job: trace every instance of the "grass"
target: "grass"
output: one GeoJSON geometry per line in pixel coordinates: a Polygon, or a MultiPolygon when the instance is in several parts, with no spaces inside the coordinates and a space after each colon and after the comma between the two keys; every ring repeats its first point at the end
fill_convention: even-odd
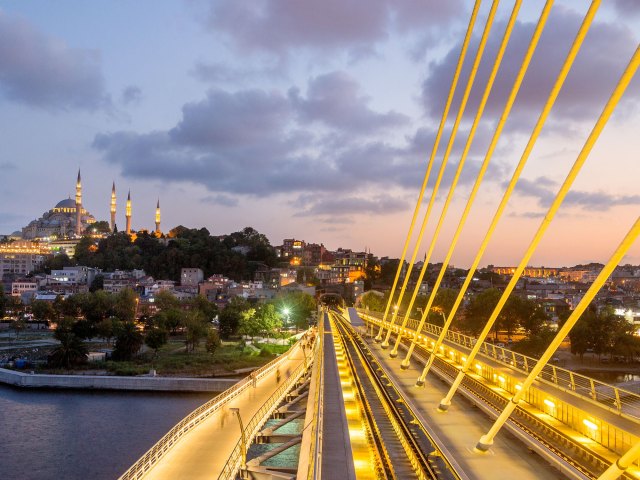
{"type": "Polygon", "coordinates": [[[253,367],[257,368],[269,362],[278,355],[287,351],[289,347],[280,345],[264,344],[257,344],[258,352],[244,346],[239,342],[224,342],[213,354],[206,352],[202,344],[193,352],[187,353],[184,347],[184,342],[178,338],[171,338],[169,342],[160,349],[156,359],[153,351],[146,352],[131,361],[123,361],[117,362],[109,361],[101,365],[111,373],[117,375],[136,375],[148,373],[153,367],[159,375],[205,377],[220,376],[234,374],[234,370],[253,367]]]}

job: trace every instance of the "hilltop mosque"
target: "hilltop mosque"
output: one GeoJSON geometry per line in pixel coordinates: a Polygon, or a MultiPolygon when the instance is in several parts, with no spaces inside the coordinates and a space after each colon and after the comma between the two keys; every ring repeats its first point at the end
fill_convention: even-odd
{"type": "MultiPolygon", "coordinates": [[[[82,207],[82,188],[80,171],[78,171],[75,201],[70,198],[61,200],[51,209],[43,214],[41,218],[31,221],[27,226],[22,228],[22,238],[26,240],[41,239],[61,239],[71,237],[80,238],[89,226],[96,222],[95,217],[82,207]]],[[[112,233],[115,229],[116,203],[115,182],[112,187],[110,210],[110,229],[112,233]]],[[[126,204],[126,233],[131,234],[131,197],[129,192],[126,204]]],[[[155,233],[160,235],[160,207],[158,199],[155,218],[155,233]]]]}

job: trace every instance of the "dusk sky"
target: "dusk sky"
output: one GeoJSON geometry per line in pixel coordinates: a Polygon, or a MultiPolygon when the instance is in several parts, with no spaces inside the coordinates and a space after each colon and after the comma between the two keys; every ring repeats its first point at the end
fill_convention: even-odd
{"type": "MultiPolygon", "coordinates": [[[[156,199],[160,197],[163,231],[178,225],[208,228],[213,235],[228,233],[250,226],[267,235],[274,246],[292,237],[334,248],[370,249],[375,255],[399,257],[472,7],[472,0],[260,0],[0,1],[0,233],[12,233],[74,193],[76,169],[82,168],[84,206],[99,219],[107,221],[112,180],[118,191],[118,226],[123,229],[126,192],[131,189],[134,229],[152,228],[156,199]]],[[[481,265],[517,264],[640,39],[640,0],[605,0],[481,265]]],[[[640,75],[636,75],[530,264],[560,266],[606,260],[640,213],[640,75]]],[[[557,1],[451,264],[463,267],[471,262],[590,2],[583,0],[557,1]]],[[[432,262],[443,258],[544,2],[525,2],[432,262]]],[[[430,239],[514,2],[503,0],[425,238],[430,239]]],[[[491,2],[484,0],[463,74],[466,79],[491,2]]],[[[623,263],[640,263],[640,245],[635,245],[623,263]]],[[[446,130],[432,176],[434,180],[448,137],[446,130]]],[[[449,119],[456,115],[459,94],[449,119]]]]}

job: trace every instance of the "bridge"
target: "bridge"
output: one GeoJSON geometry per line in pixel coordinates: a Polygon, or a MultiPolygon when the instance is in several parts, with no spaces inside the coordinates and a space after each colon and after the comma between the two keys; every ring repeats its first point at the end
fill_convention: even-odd
{"type": "Polygon", "coordinates": [[[413,318],[414,306],[445,219],[517,19],[522,1],[515,0],[454,174],[428,245],[417,280],[411,285],[412,274],[439,191],[500,1],[492,1],[462,95],[455,95],[482,0],[476,0],[466,32],[391,290],[383,312],[345,309],[338,300],[322,307],[318,323],[291,350],[190,414],[159,441],[120,478],[125,479],[205,478],[302,479],[402,478],[467,479],[640,479],[640,394],[563,369],[550,360],[640,234],[640,217],[635,221],[539,359],[531,358],[485,341],[541,241],[639,67],[640,53],[638,46],[620,76],[585,142],[478,337],[465,336],[453,325],[479,265],[597,13],[601,0],[593,0],[590,4],[486,232],[453,305],[444,312],[442,328],[427,322],[442,282],[551,11],[554,0],[545,1],[529,43],[452,238],[445,243],[447,251],[438,274],[419,318],[413,318]],[[424,198],[443,134],[450,127],[449,137],[428,203],[424,198]],[[455,97],[460,101],[453,122],[448,117],[455,97]],[[418,229],[419,212],[425,211],[418,229]]]}

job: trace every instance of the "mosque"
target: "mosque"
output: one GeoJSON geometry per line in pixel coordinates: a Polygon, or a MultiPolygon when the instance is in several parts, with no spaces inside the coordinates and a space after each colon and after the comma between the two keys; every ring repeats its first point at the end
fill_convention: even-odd
{"type": "MultiPolygon", "coordinates": [[[[75,200],[69,198],[61,200],[51,209],[43,214],[41,218],[31,221],[27,226],[22,228],[22,238],[26,240],[47,239],[80,238],[89,226],[95,223],[96,219],[82,206],[82,188],[80,170],[77,177],[75,200]]],[[[116,196],[115,183],[113,183],[111,196],[110,211],[110,229],[112,233],[115,229],[116,203],[116,196]]],[[[129,191],[125,209],[126,217],[126,233],[131,234],[131,196],[129,191]]],[[[160,236],[160,207],[158,199],[155,216],[155,234],[160,236]]]]}

